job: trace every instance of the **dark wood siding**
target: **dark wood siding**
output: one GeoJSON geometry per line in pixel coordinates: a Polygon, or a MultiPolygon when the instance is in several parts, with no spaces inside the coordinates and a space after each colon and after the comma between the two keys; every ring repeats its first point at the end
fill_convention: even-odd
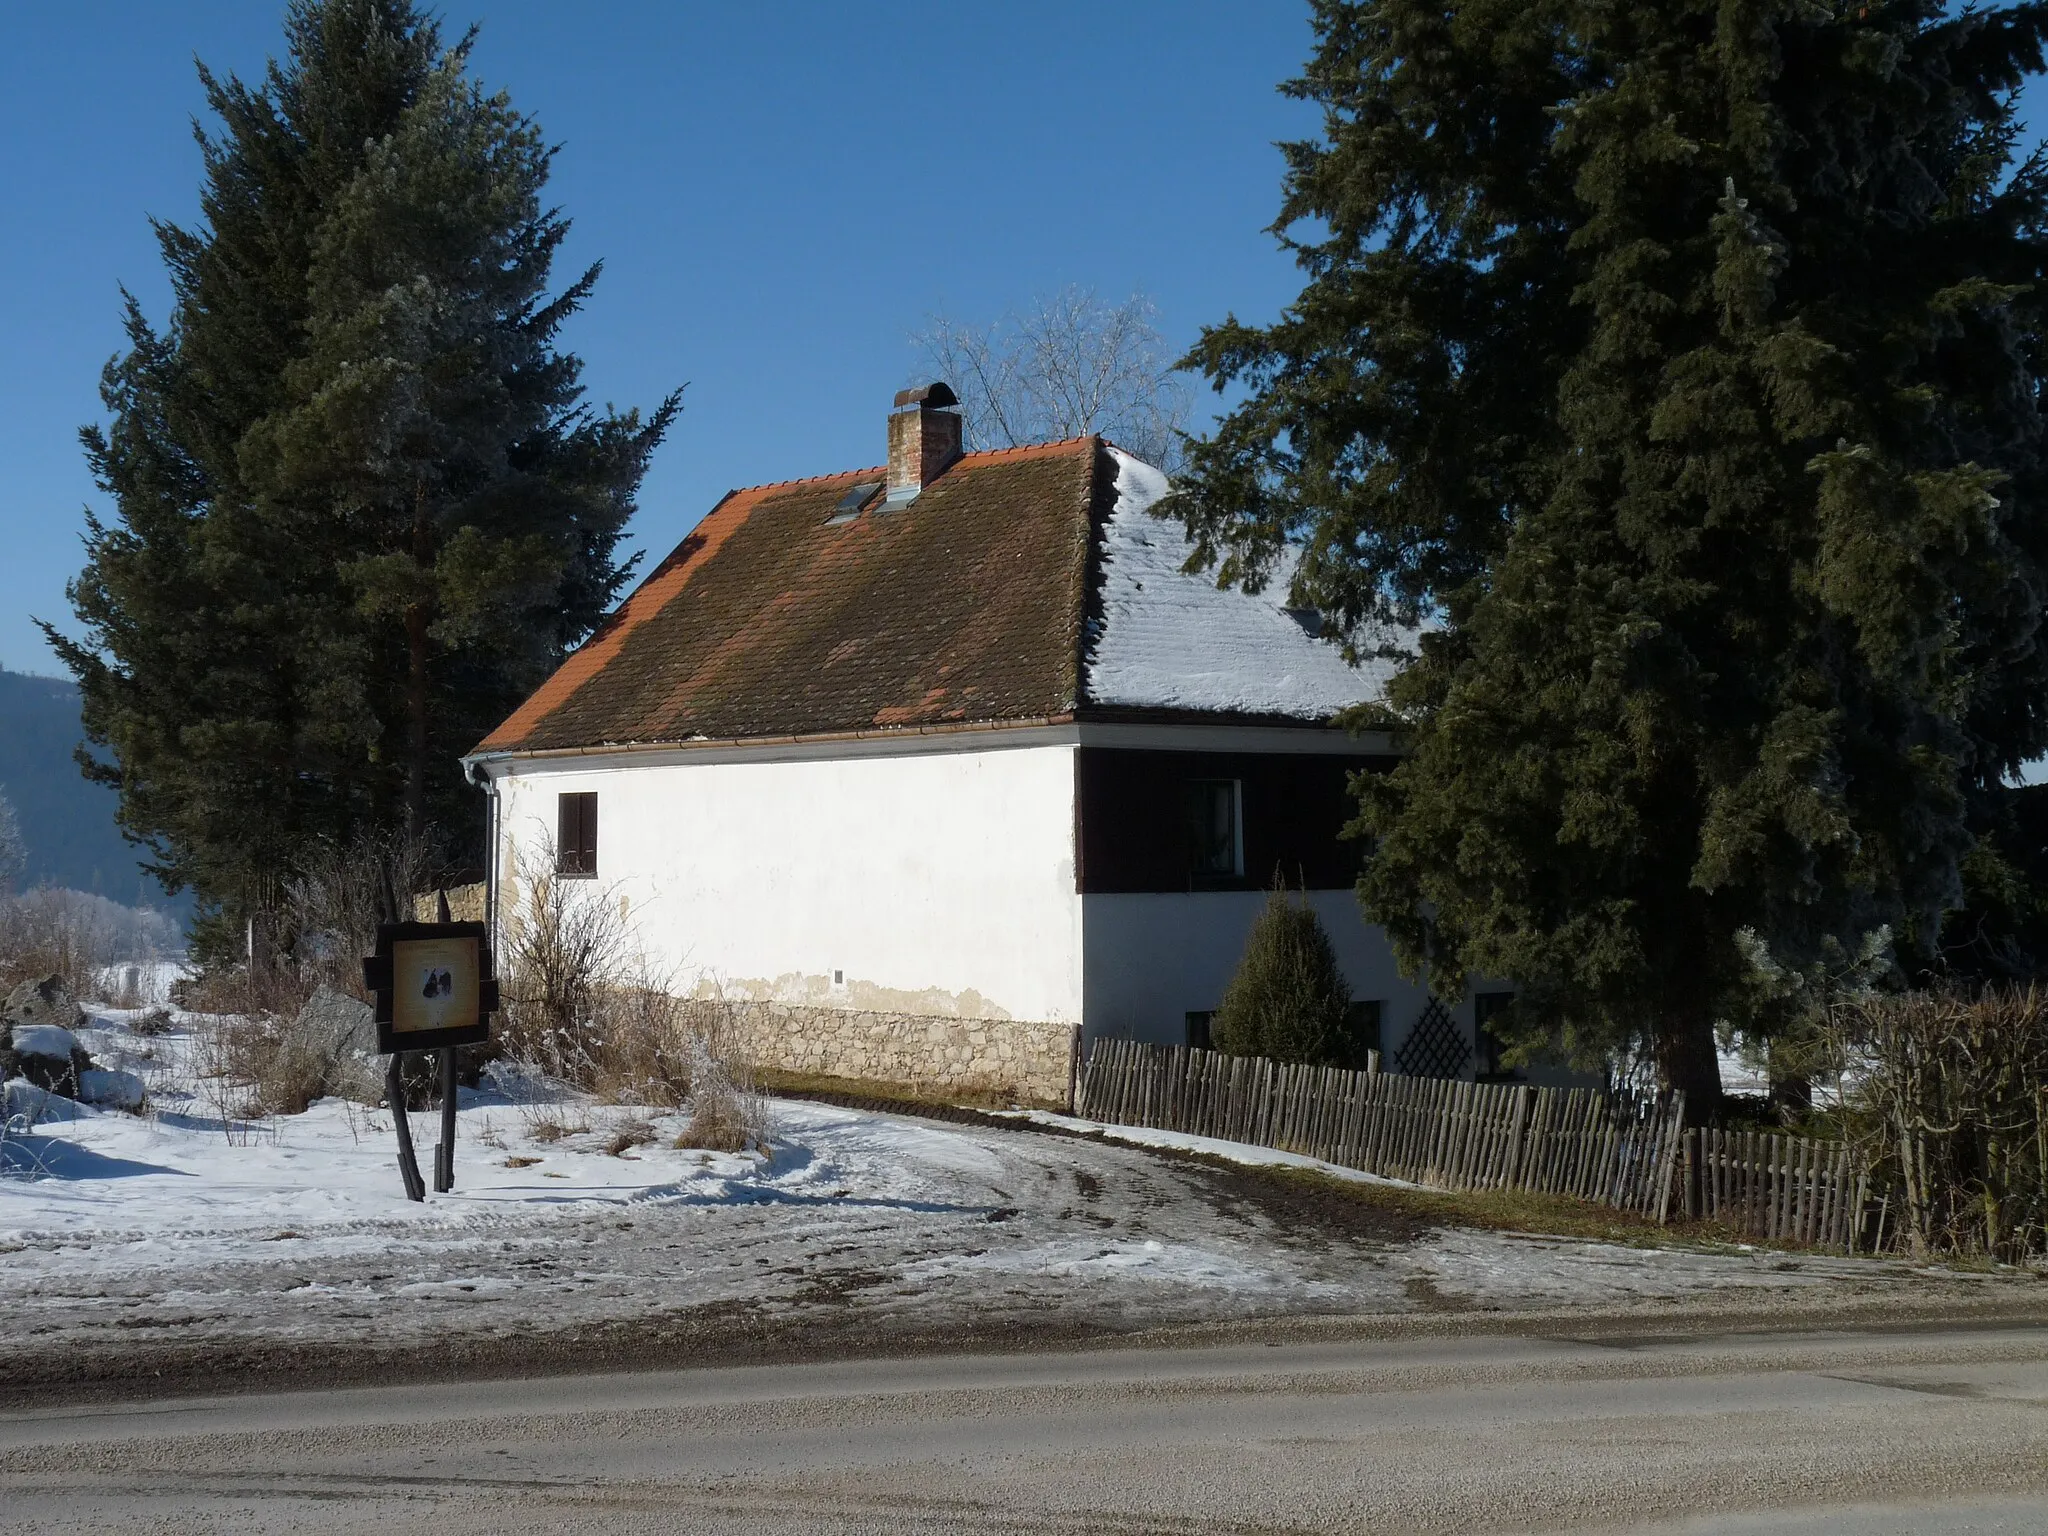
{"type": "Polygon", "coordinates": [[[1184,892],[1189,890],[1261,888],[1271,883],[1277,866],[1290,884],[1315,889],[1347,889],[1356,879],[1362,853],[1359,843],[1338,836],[1354,812],[1347,787],[1350,773],[1383,770],[1392,764],[1386,757],[1156,751],[1082,747],[1077,755],[1077,888],[1084,893],[1184,892]],[[1229,878],[1196,874],[1188,816],[1188,786],[1199,780],[1235,779],[1242,785],[1243,875],[1229,878]]]}

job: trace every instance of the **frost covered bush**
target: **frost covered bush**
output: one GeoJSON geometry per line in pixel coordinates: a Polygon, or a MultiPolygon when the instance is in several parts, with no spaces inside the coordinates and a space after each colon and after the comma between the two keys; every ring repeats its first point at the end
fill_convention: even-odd
{"type": "Polygon", "coordinates": [[[22,980],[58,975],[72,996],[85,999],[97,994],[102,969],[118,961],[149,961],[178,954],[183,945],[177,925],[169,915],[149,908],[130,907],[96,894],[55,887],[38,887],[18,893],[0,891],[0,995],[22,980]]]}
{"type": "Polygon", "coordinates": [[[1248,937],[1245,954],[1210,1024],[1213,1048],[1228,1054],[1263,1057],[1282,1062],[1363,1066],[1369,1041],[1354,1040],[1350,1026],[1350,993],[1340,971],[1329,937],[1304,897],[1297,905],[1282,882],[1277,880],[1248,937]]]}
{"type": "Polygon", "coordinates": [[[693,1034],[690,1038],[692,1069],[688,1103],[690,1119],[674,1146],[704,1150],[741,1151],[766,1142],[770,1128],[766,1102],[743,1073],[735,1070],[731,1053],[720,1054],[708,1034],[693,1034]]]}

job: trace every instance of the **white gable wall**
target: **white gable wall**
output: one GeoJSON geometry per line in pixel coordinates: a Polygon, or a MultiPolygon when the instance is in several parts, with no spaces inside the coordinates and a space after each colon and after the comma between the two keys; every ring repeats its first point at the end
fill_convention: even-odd
{"type": "Polygon", "coordinates": [[[881,756],[776,755],[760,748],[519,760],[498,766],[500,902],[516,899],[504,878],[553,836],[560,792],[594,791],[599,795],[598,889],[621,896],[650,959],[683,987],[708,978],[739,995],[832,1007],[1066,1022],[1082,1019],[1081,908],[1073,871],[1074,746],[1060,743],[881,756]]]}

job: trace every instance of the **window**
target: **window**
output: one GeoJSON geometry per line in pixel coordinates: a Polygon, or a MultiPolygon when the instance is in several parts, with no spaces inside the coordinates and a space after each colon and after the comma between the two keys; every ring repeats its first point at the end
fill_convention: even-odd
{"type": "Polygon", "coordinates": [[[1480,1076],[1497,1078],[1519,1078],[1520,1074],[1502,1066],[1500,1060],[1504,1043],[1494,1035],[1492,1021],[1505,1015],[1512,1009],[1516,997],[1512,992],[1476,993],[1474,999],[1475,1034],[1480,1058],[1480,1076]]]}
{"type": "Polygon", "coordinates": [[[559,794],[558,798],[557,873],[563,877],[592,878],[597,875],[597,794],[593,792],[559,794]]]}
{"type": "Polygon", "coordinates": [[[1185,1012],[1186,1044],[1191,1048],[1205,1050],[1211,1049],[1211,1026],[1214,1010],[1185,1012]]]}
{"type": "Polygon", "coordinates": [[[1187,781],[1187,809],[1191,874],[1197,882],[1235,879],[1243,875],[1241,780],[1232,779],[1205,779],[1187,781]]]}
{"type": "Polygon", "coordinates": [[[1356,1056],[1353,1065],[1361,1070],[1365,1065],[1366,1051],[1377,1052],[1381,1050],[1381,1037],[1383,1006],[1382,1000],[1352,1001],[1347,1010],[1346,1021],[1351,1044],[1356,1056]]]}

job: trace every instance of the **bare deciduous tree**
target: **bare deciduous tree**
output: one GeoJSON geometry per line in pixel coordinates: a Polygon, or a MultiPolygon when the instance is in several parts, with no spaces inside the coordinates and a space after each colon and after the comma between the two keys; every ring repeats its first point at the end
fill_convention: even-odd
{"type": "Polygon", "coordinates": [[[1136,456],[1172,473],[1181,463],[1181,437],[1190,409],[1190,393],[1175,371],[1175,356],[1154,324],[1155,308],[1142,294],[1112,305],[1087,288],[1070,286],[983,328],[936,316],[911,339],[932,376],[945,379],[960,395],[968,446],[979,451],[1100,432],[1136,456]]]}

